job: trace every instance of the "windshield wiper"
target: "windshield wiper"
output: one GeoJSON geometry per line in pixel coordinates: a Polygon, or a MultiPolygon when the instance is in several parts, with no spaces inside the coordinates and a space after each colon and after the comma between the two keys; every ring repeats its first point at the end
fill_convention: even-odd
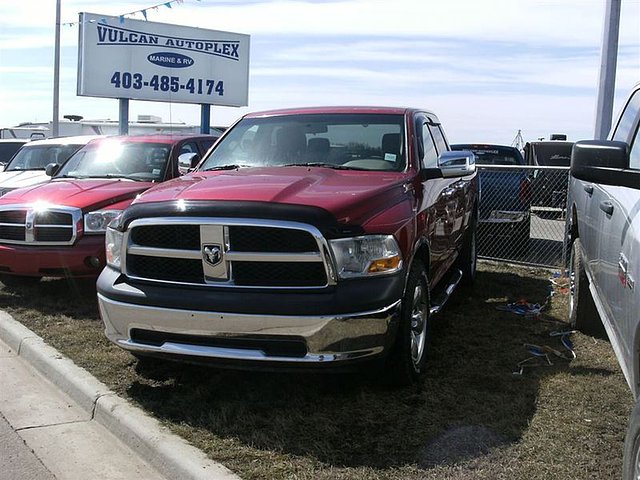
{"type": "Polygon", "coordinates": [[[306,163],[293,163],[281,165],[278,166],[293,166],[314,167],[318,167],[335,169],[340,170],[368,170],[362,168],[335,164],[320,162],[310,162],[306,163]]]}
{"type": "Polygon", "coordinates": [[[131,176],[126,175],[122,174],[103,174],[99,175],[94,175],[76,176],[72,178],[85,179],[128,179],[134,181],[145,181],[145,180],[131,176]]]}
{"type": "Polygon", "coordinates": [[[231,164],[227,165],[224,165],[216,166],[205,169],[201,171],[211,171],[228,170],[232,170],[241,168],[252,167],[252,165],[236,164],[231,164]]]}

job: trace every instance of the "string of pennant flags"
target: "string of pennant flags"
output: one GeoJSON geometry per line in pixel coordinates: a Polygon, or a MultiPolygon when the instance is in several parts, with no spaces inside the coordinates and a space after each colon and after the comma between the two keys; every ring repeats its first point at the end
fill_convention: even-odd
{"type": "MultiPolygon", "coordinates": [[[[134,16],[140,14],[143,16],[144,20],[148,20],[148,12],[152,11],[157,12],[161,8],[165,7],[171,9],[173,5],[179,5],[184,3],[184,0],[169,0],[164,2],[141,9],[122,14],[118,16],[120,24],[124,23],[126,18],[130,16],[134,16]]],[[[79,22],[67,22],[61,24],[64,26],[74,26],[79,24],[79,22]]],[[[106,18],[102,18],[99,22],[106,24],[108,23],[106,18]]],[[[199,2],[202,0],[195,0],[199,2]]]]}

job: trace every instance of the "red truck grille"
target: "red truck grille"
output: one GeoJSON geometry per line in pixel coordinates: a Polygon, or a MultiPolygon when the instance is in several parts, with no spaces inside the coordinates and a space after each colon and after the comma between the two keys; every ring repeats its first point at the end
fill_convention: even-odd
{"type": "Polygon", "coordinates": [[[154,219],[134,221],[128,232],[128,246],[124,269],[125,273],[132,278],[153,281],[229,287],[317,288],[329,285],[327,269],[327,249],[323,247],[324,240],[314,228],[299,226],[295,228],[262,224],[258,221],[229,219],[207,220],[197,224],[192,220],[171,219],[170,224],[156,224],[154,219]],[[256,223],[246,225],[241,222],[256,223]]]}
{"type": "Polygon", "coordinates": [[[82,218],[82,213],[79,209],[60,206],[34,207],[30,205],[22,206],[11,205],[0,208],[0,242],[4,243],[38,245],[69,245],[75,241],[77,234],[77,224],[82,218]]]}

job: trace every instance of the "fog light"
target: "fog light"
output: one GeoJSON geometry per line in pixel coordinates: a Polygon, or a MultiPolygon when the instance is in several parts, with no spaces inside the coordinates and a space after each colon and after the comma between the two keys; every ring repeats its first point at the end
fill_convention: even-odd
{"type": "Polygon", "coordinates": [[[92,257],[87,257],[85,260],[85,264],[93,268],[100,268],[102,267],[101,262],[99,258],[94,256],[90,256],[92,257]]]}

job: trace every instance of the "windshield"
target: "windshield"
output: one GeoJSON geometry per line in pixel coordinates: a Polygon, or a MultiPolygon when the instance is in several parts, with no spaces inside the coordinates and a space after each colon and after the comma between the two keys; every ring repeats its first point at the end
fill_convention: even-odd
{"type": "Polygon", "coordinates": [[[81,148],[82,145],[74,145],[69,144],[65,145],[46,145],[36,146],[26,145],[16,153],[4,171],[31,170],[44,170],[46,166],[51,163],[63,164],[71,155],[81,148]]]}
{"type": "Polygon", "coordinates": [[[124,178],[135,180],[158,181],[163,180],[171,145],[159,143],[125,142],[114,140],[104,140],[97,144],[90,144],[70,158],[68,162],[62,167],[56,177],[92,178],[107,178],[111,177],[124,178]]]}
{"type": "Polygon", "coordinates": [[[221,169],[226,167],[307,165],[331,168],[382,171],[404,171],[406,164],[405,158],[403,116],[395,114],[309,114],[271,117],[267,118],[244,118],[221,140],[199,168],[203,170],[221,169]]]}

